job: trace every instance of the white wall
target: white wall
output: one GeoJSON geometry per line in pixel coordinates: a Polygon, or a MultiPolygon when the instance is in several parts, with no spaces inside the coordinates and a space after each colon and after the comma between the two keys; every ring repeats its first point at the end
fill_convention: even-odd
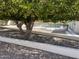
{"type": "Polygon", "coordinates": [[[79,21],[71,21],[73,22],[69,22],[69,25],[72,30],[76,33],[79,33],[79,21]]]}
{"type": "Polygon", "coordinates": [[[14,21],[10,20],[7,22],[7,25],[14,25],[15,24],[14,21]]]}
{"type": "Polygon", "coordinates": [[[77,21],[76,20],[75,25],[74,31],[77,33],[79,33],[79,21],[77,21]]]}

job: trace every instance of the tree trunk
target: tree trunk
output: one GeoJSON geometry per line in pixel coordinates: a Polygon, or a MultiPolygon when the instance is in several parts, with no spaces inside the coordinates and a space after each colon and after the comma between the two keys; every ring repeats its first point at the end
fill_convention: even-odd
{"type": "Polygon", "coordinates": [[[29,21],[31,22],[25,22],[26,28],[26,34],[25,32],[26,39],[31,39],[32,29],[33,29],[34,21],[29,21]]]}
{"type": "Polygon", "coordinates": [[[21,34],[25,33],[24,32],[22,28],[23,22],[19,21],[15,21],[16,24],[21,34]]]}

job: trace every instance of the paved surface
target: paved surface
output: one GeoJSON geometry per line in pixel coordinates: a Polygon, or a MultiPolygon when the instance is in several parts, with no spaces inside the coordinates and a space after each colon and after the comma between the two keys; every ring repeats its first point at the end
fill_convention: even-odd
{"type": "Polygon", "coordinates": [[[30,47],[42,50],[54,53],[62,55],[71,57],[76,58],[78,58],[79,59],[79,49],[75,49],[64,47],[57,46],[53,45],[46,44],[34,42],[21,40],[15,39],[10,38],[0,37],[0,41],[11,43],[12,43],[24,46],[29,47],[30,47]]]}
{"type": "MultiPolygon", "coordinates": [[[[37,26],[33,28],[33,31],[37,31],[41,32],[52,33],[54,29],[55,31],[55,28],[48,28],[37,26]]],[[[7,26],[1,26],[3,27],[13,29],[18,29],[16,25],[11,25],[7,26]]],[[[66,30],[66,34],[77,35],[76,33],[75,33],[70,29],[69,28],[67,32],[66,30]]],[[[22,28],[25,30],[24,25],[22,28]]],[[[58,29],[59,29],[59,28],[58,27],[58,29]]]]}

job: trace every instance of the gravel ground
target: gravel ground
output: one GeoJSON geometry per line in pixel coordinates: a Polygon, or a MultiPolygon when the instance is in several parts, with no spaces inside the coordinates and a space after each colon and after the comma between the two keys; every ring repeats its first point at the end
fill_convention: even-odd
{"type": "Polygon", "coordinates": [[[32,48],[22,46],[14,44],[2,42],[0,42],[0,59],[76,59],[74,58],[73,58],[65,56],[59,55],[57,54],[44,51],[32,48]]]}
{"type": "MultiPolygon", "coordinates": [[[[37,35],[37,34],[32,34],[32,38],[31,39],[29,39],[30,41],[41,42],[41,43],[48,43],[48,44],[53,44],[53,45],[60,45],[60,46],[70,47],[71,48],[79,49],[79,42],[78,41],[68,40],[67,39],[61,39],[61,38],[54,39],[54,37],[51,37],[51,36],[37,35]]],[[[0,28],[0,36],[6,36],[6,37],[17,38],[17,39],[24,39],[25,40],[25,38],[24,35],[19,33],[19,31],[16,30],[8,30],[8,29],[3,29],[3,28],[0,28]]],[[[27,40],[28,40],[28,39],[27,40]]]]}

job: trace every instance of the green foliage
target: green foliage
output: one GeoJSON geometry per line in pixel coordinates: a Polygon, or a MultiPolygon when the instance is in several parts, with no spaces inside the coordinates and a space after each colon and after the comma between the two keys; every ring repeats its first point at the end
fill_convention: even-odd
{"type": "Polygon", "coordinates": [[[76,18],[79,14],[79,8],[78,4],[79,6],[79,1],[77,0],[0,0],[0,19],[9,19],[13,20],[28,21],[35,20],[50,21],[55,22],[62,21],[75,20],[76,18]]]}
{"type": "Polygon", "coordinates": [[[73,5],[74,11],[75,16],[74,16],[76,20],[78,20],[79,22],[79,0],[76,0],[76,3],[73,5]]]}

